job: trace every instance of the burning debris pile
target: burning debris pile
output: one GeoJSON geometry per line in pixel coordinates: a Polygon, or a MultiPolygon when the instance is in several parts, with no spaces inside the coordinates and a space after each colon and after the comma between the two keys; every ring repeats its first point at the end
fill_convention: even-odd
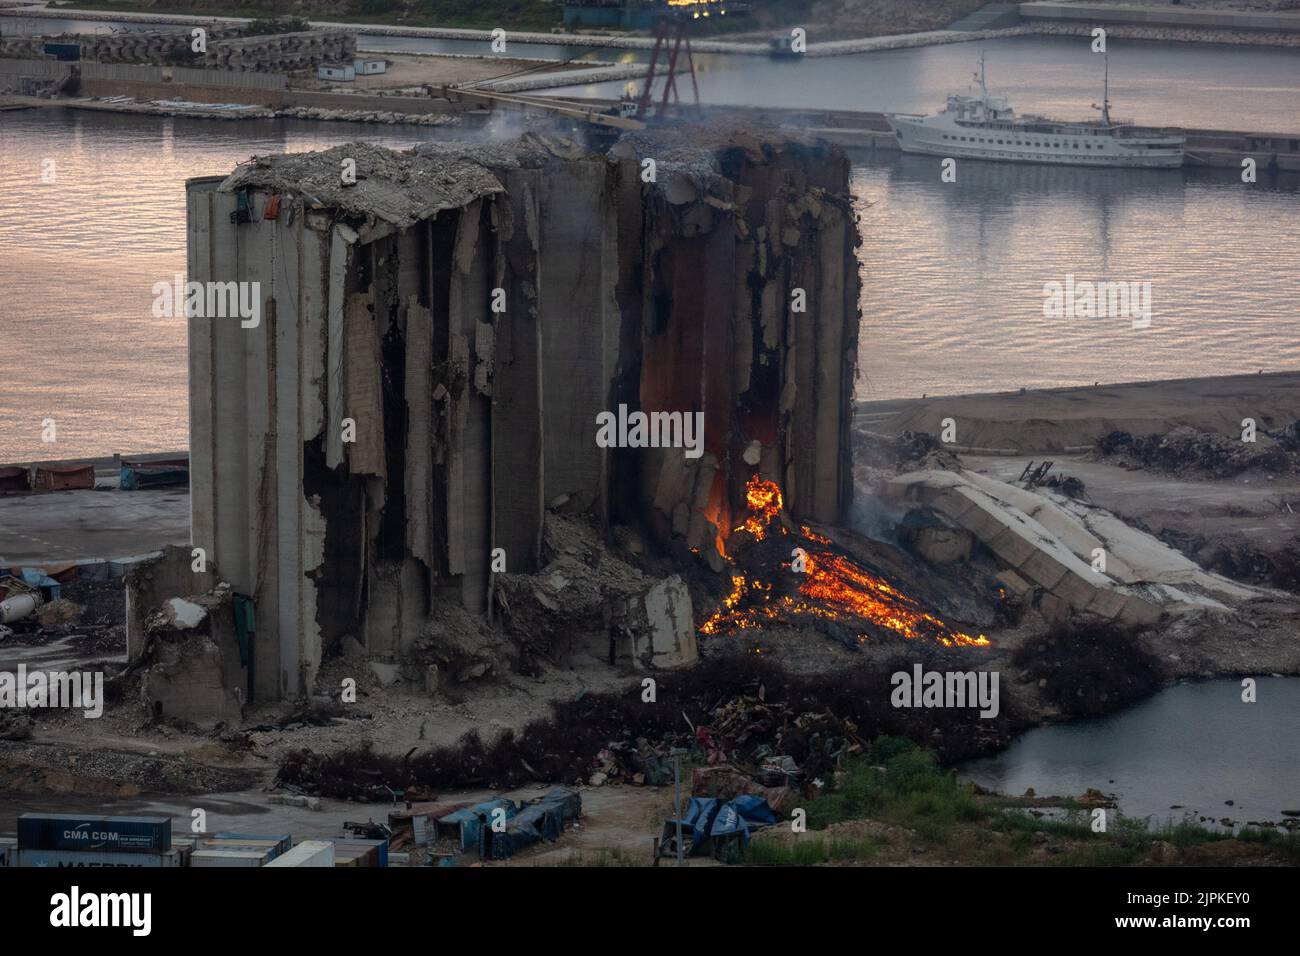
{"type": "Polygon", "coordinates": [[[805,525],[795,526],[782,512],[782,495],[776,484],[754,476],[747,486],[749,515],[719,547],[732,565],[732,589],[719,608],[699,629],[704,635],[729,634],[776,622],[809,622],[853,649],[875,636],[898,635],[911,640],[926,639],[947,647],[984,647],[991,642],[983,635],[974,636],[950,627],[880,575],[841,553],[830,539],[805,525]]]}

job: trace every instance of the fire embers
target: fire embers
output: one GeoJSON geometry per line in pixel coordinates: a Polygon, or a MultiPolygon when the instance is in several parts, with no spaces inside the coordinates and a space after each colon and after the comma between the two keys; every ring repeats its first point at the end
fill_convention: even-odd
{"type": "Polygon", "coordinates": [[[831,541],[805,527],[794,533],[783,520],[781,491],[775,484],[754,476],[747,485],[748,518],[728,538],[728,560],[732,566],[732,589],[716,612],[699,629],[704,635],[728,634],[772,623],[821,623],[828,634],[850,643],[864,644],[872,635],[892,633],[911,639],[929,639],[948,647],[990,645],[984,635],[974,636],[953,629],[889,583],[836,550],[831,541]]]}

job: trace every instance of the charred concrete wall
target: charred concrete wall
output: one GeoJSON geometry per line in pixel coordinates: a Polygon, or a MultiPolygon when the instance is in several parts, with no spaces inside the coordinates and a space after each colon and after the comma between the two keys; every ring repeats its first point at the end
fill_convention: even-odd
{"type": "Polygon", "coordinates": [[[494,573],[537,571],[548,508],[591,514],[600,526],[638,522],[690,560],[688,546],[721,570],[713,538],[743,507],[745,481],[756,472],[782,485],[790,512],[831,523],[844,514],[850,486],[847,432],[856,344],[858,287],[846,160],[830,147],[713,133],[710,137],[638,138],[605,157],[562,140],[529,137],[502,147],[436,146],[401,154],[358,143],[317,154],[261,158],[226,177],[188,183],[189,295],[236,288],[257,314],[189,310],[193,536],[238,592],[256,600],[255,695],[264,699],[307,692],[325,649],[348,633],[362,639],[373,657],[398,657],[417,640],[439,601],[492,614],[494,573]],[[629,410],[703,414],[703,453],[598,442],[599,415],[629,410]]]}
{"type": "Polygon", "coordinates": [[[649,449],[632,469],[640,478],[642,513],[661,538],[679,538],[721,570],[717,533],[725,535],[746,512],[745,482],[756,473],[780,486],[790,513],[828,523],[838,522],[848,508],[852,487],[848,440],[859,322],[856,223],[848,192],[849,162],[842,152],[825,144],[764,139],[749,130],[723,130],[627,137],[613,150],[645,172],[650,161],[659,184],[640,209],[643,236],[640,284],[625,306],[639,315],[640,349],[637,377],[639,407],[648,412],[704,412],[704,455],[692,461],[663,449],[649,449]]]}

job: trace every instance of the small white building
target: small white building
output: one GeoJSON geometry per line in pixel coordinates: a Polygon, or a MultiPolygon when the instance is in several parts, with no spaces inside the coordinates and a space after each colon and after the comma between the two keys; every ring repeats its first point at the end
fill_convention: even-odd
{"type": "Polygon", "coordinates": [[[323,64],[318,67],[318,79],[336,81],[351,81],[355,80],[356,70],[352,64],[323,64]]]}
{"type": "Polygon", "coordinates": [[[356,57],[353,63],[355,74],[359,76],[364,75],[376,75],[386,73],[386,60],[382,58],[370,58],[356,57]]]}

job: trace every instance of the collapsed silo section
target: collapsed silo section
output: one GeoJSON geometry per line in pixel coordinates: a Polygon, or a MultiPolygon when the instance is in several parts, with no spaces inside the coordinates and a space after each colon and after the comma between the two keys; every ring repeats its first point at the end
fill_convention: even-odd
{"type": "Polygon", "coordinates": [[[487,608],[491,530],[489,397],[476,366],[491,358],[490,297],[498,282],[495,244],[487,228],[501,183],[481,165],[454,158],[429,158],[355,143],[319,153],[258,158],[226,177],[188,183],[192,473],[193,544],[220,567],[223,578],[257,607],[252,694],[263,699],[296,695],[310,688],[324,648],[347,634],[361,637],[373,656],[397,655],[419,635],[433,600],[453,597],[474,611],[487,608]]]}
{"type": "Polygon", "coordinates": [[[645,449],[639,471],[643,515],[661,540],[683,544],[720,572],[725,566],[725,539],[754,506],[752,481],[757,478],[796,517],[832,524],[844,520],[853,493],[849,434],[860,317],[856,218],[852,204],[847,156],[832,144],[795,137],[764,137],[748,127],[724,127],[630,133],[612,150],[647,180],[640,228],[644,235],[638,292],[627,305],[639,313],[639,353],[636,370],[639,409],[697,442],[687,455],[658,448],[645,449]]]}

